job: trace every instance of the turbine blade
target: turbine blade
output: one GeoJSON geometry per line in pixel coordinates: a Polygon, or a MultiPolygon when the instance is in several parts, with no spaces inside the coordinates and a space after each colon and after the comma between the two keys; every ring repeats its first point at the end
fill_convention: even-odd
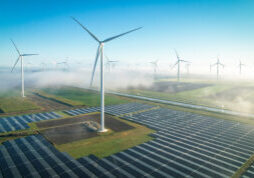
{"type": "Polygon", "coordinates": [[[170,68],[172,69],[177,65],[179,61],[178,61],[170,68]]]}
{"type": "Polygon", "coordinates": [[[97,51],[94,63],[92,74],[90,84],[90,88],[92,86],[95,72],[98,59],[100,53],[100,49],[101,47],[99,44],[97,51]]]}
{"type": "Polygon", "coordinates": [[[12,39],[10,39],[14,46],[19,55],[21,55],[19,50],[18,49],[16,45],[12,39]]]}
{"type": "Polygon", "coordinates": [[[127,34],[138,30],[142,28],[143,27],[138,27],[140,28],[136,28],[134,29],[121,34],[108,38],[102,41],[104,43],[112,40],[120,37],[127,34]]]}
{"type": "Polygon", "coordinates": [[[83,29],[89,33],[91,37],[95,39],[96,41],[100,43],[100,40],[92,33],[84,26],[76,19],[73,17],[71,17],[74,21],[78,23],[83,29]]]}
{"type": "Polygon", "coordinates": [[[40,54],[23,54],[20,56],[29,56],[38,55],[40,54]]]}
{"type": "Polygon", "coordinates": [[[20,56],[19,56],[14,65],[11,71],[12,73],[14,69],[18,62],[20,58],[20,56]]]}
{"type": "Polygon", "coordinates": [[[174,49],[176,56],[178,60],[180,59],[178,54],[176,50],[174,49]]]}

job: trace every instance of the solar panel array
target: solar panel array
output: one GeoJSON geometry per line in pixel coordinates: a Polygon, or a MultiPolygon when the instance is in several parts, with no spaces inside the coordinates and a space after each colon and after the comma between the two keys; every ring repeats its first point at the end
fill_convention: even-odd
{"type": "MultiPolygon", "coordinates": [[[[164,108],[149,110],[153,106],[131,103],[130,104],[118,105],[108,107],[108,112],[117,115],[132,113],[127,115],[123,116],[124,119],[145,125],[157,131],[151,135],[155,138],[150,141],[101,159],[91,155],[75,160],[67,154],[58,151],[40,135],[35,135],[5,142],[0,147],[0,166],[2,174],[0,177],[58,177],[132,177],[229,177],[233,175],[238,168],[242,166],[254,152],[254,126],[247,125],[232,121],[213,118],[185,112],[176,111],[164,108]],[[147,111],[134,113],[139,110],[147,110],[147,111]]],[[[254,177],[253,166],[248,169],[244,176],[249,177],[254,177]]]]}
{"type": "MultiPolygon", "coordinates": [[[[135,112],[142,110],[149,109],[155,106],[150,105],[147,105],[138,103],[129,103],[125,104],[113,105],[105,106],[105,112],[114,115],[119,115],[128,113],[135,112]]],[[[82,108],[70,110],[65,110],[64,112],[72,116],[74,116],[89,113],[93,112],[97,112],[100,111],[100,107],[92,107],[88,108],[82,108]]]]}
{"type": "Polygon", "coordinates": [[[45,120],[60,118],[61,116],[56,113],[52,112],[47,112],[49,113],[39,113],[27,115],[18,116],[8,117],[4,117],[0,118],[0,133],[12,131],[20,130],[29,128],[28,123],[40,121],[45,120]]]}
{"type": "MultiPolygon", "coordinates": [[[[227,120],[223,120],[189,113],[187,113],[161,108],[156,110],[135,114],[131,116],[125,116],[125,119],[133,121],[147,126],[153,129],[157,130],[157,132],[151,135],[156,139],[128,150],[129,153],[135,151],[140,154],[140,160],[146,157],[150,159],[150,162],[145,162],[151,165],[153,161],[159,161],[161,166],[155,168],[148,173],[151,174],[156,170],[170,169],[169,174],[173,176],[185,176],[202,177],[208,175],[214,177],[228,177],[233,175],[250,157],[254,152],[254,126],[249,125],[227,120]]],[[[254,177],[254,174],[249,173],[250,177],[254,177]]]]}
{"type": "Polygon", "coordinates": [[[24,177],[71,177],[93,177],[94,175],[77,161],[65,153],[60,152],[56,149],[47,141],[43,137],[39,135],[34,135],[27,137],[9,141],[5,142],[0,147],[0,165],[1,169],[2,177],[10,178],[15,177],[15,178],[24,177]]]}

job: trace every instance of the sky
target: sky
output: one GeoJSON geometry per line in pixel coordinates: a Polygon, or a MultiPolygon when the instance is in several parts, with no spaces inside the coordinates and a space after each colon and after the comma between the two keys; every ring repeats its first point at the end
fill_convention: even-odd
{"type": "Polygon", "coordinates": [[[44,62],[52,66],[52,61],[59,62],[68,59],[68,61],[73,63],[82,61],[84,66],[92,64],[95,56],[96,49],[98,44],[76,23],[70,17],[72,16],[76,18],[99,38],[102,40],[137,27],[143,27],[142,29],[105,44],[105,53],[109,58],[119,60],[123,64],[132,63],[147,66],[151,60],[159,60],[161,67],[175,63],[176,59],[174,51],[175,48],[183,59],[191,61],[193,66],[206,66],[211,63],[215,63],[218,55],[224,65],[234,67],[238,65],[240,59],[247,65],[254,68],[254,12],[254,1],[250,0],[124,0],[109,0],[105,1],[91,0],[78,0],[74,1],[68,0],[7,0],[2,0],[0,8],[0,66],[6,66],[11,67],[17,58],[17,54],[9,39],[11,38],[14,40],[21,52],[26,53],[39,53],[39,56],[27,57],[24,62],[28,63],[39,64],[44,62]]]}

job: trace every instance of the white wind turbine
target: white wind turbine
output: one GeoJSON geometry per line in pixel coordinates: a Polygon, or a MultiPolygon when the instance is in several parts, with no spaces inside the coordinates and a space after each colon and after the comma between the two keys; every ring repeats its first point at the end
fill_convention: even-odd
{"type": "Polygon", "coordinates": [[[216,64],[217,70],[217,80],[219,80],[219,68],[221,65],[224,69],[224,65],[220,62],[219,57],[217,57],[217,62],[211,66],[215,66],[216,64]]]}
{"type": "Polygon", "coordinates": [[[107,67],[109,72],[110,72],[111,66],[112,63],[112,67],[115,67],[115,64],[119,62],[118,60],[110,60],[105,54],[106,60],[107,58],[106,65],[107,67]]]}
{"type": "Polygon", "coordinates": [[[244,64],[240,61],[239,62],[239,73],[241,76],[242,70],[242,66],[246,65],[244,64]]]}
{"type": "Polygon", "coordinates": [[[13,40],[11,40],[19,56],[18,57],[18,58],[15,63],[11,71],[11,73],[14,69],[16,65],[19,61],[20,59],[21,63],[21,84],[22,82],[21,87],[21,96],[24,97],[25,97],[24,90],[24,68],[23,61],[23,57],[28,56],[39,55],[37,54],[21,54],[13,40]]]}
{"type": "Polygon", "coordinates": [[[180,58],[176,50],[175,51],[176,56],[177,58],[177,62],[173,65],[172,69],[173,68],[177,65],[178,65],[177,74],[177,80],[179,83],[180,79],[180,63],[183,62],[187,62],[187,63],[189,62],[181,59],[180,58]]]}
{"type": "Polygon", "coordinates": [[[154,71],[154,78],[156,78],[156,76],[158,65],[158,60],[154,60],[156,61],[152,61],[148,63],[152,64],[154,71]]]}
{"type": "Polygon", "coordinates": [[[85,27],[79,21],[72,17],[72,19],[80,25],[94,40],[98,42],[99,45],[98,46],[94,63],[91,79],[90,83],[90,87],[92,86],[94,75],[98,59],[98,58],[100,54],[100,83],[101,101],[101,125],[100,132],[104,132],[108,130],[104,128],[104,72],[103,68],[104,64],[103,57],[103,49],[104,43],[106,43],[117,38],[127,34],[133,32],[142,28],[143,27],[136,28],[134,29],[118,35],[108,38],[102,41],[100,40],[85,27]]]}
{"type": "Polygon", "coordinates": [[[190,71],[189,73],[189,69],[191,64],[192,63],[188,62],[185,67],[186,67],[187,75],[189,75],[190,71]]]}

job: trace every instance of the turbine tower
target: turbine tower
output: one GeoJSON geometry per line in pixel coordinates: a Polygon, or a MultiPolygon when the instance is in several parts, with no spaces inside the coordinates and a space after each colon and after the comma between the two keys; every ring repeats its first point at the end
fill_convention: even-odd
{"type": "Polygon", "coordinates": [[[28,56],[39,55],[37,54],[21,54],[19,50],[13,40],[10,41],[13,43],[13,44],[18,54],[18,57],[11,71],[12,73],[16,65],[19,61],[20,59],[21,63],[21,96],[24,97],[25,97],[24,90],[24,68],[23,61],[23,57],[28,56]]]}
{"type": "Polygon", "coordinates": [[[217,80],[219,80],[219,68],[221,65],[224,69],[224,65],[221,63],[220,62],[219,57],[217,57],[217,62],[211,66],[216,66],[217,68],[217,80]]]}
{"type": "Polygon", "coordinates": [[[90,87],[91,87],[93,82],[94,76],[95,71],[99,55],[100,55],[100,84],[101,102],[101,125],[100,132],[104,132],[107,131],[104,127],[104,71],[103,66],[104,68],[103,62],[104,64],[103,57],[103,50],[104,44],[115,39],[127,34],[133,32],[142,28],[143,27],[136,28],[134,29],[118,35],[111,37],[101,41],[92,33],[84,26],[77,20],[73,17],[71,18],[80,25],[94,40],[98,42],[98,46],[94,63],[91,79],[90,83],[90,87]]]}
{"type": "Polygon", "coordinates": [[[181,59],[180,58],[176,50],[175,49],[175,53],[177,58],[177,62],[174,64],[172,68],[173,68],[177,65],[178,65],[177,70],[177,80],[179,83],[180,79],[180,63],[183,62],[187,62],[187,63],[189,62],[181,59]]]}
{"type": "Polygon", "coordinates": [[[189,61],[186,65],[187,75],[189,75],[189,68],[191,64],[189,61]]]}
{"type": "Polygon", "coordinates": [[[69,65],[67,61],[62,61],[64,62],[58,62],[57,65],[61,65],[66,68],[64,69],[67,70],[69,69],[69,65]]]}
{"type": "Polygon", "coordinates": [[[158,65],[158,60],[153,61],[149,62],[153,65],[154,71],[154,78],[156,78],[156,76],[158,65]]]}
{"type": "Polygon", "coordinates": [[[239,73],[241,76],[242,70],[242,66],[244,66],[244,65],[240,60],[239,62],[239,73]]]}

